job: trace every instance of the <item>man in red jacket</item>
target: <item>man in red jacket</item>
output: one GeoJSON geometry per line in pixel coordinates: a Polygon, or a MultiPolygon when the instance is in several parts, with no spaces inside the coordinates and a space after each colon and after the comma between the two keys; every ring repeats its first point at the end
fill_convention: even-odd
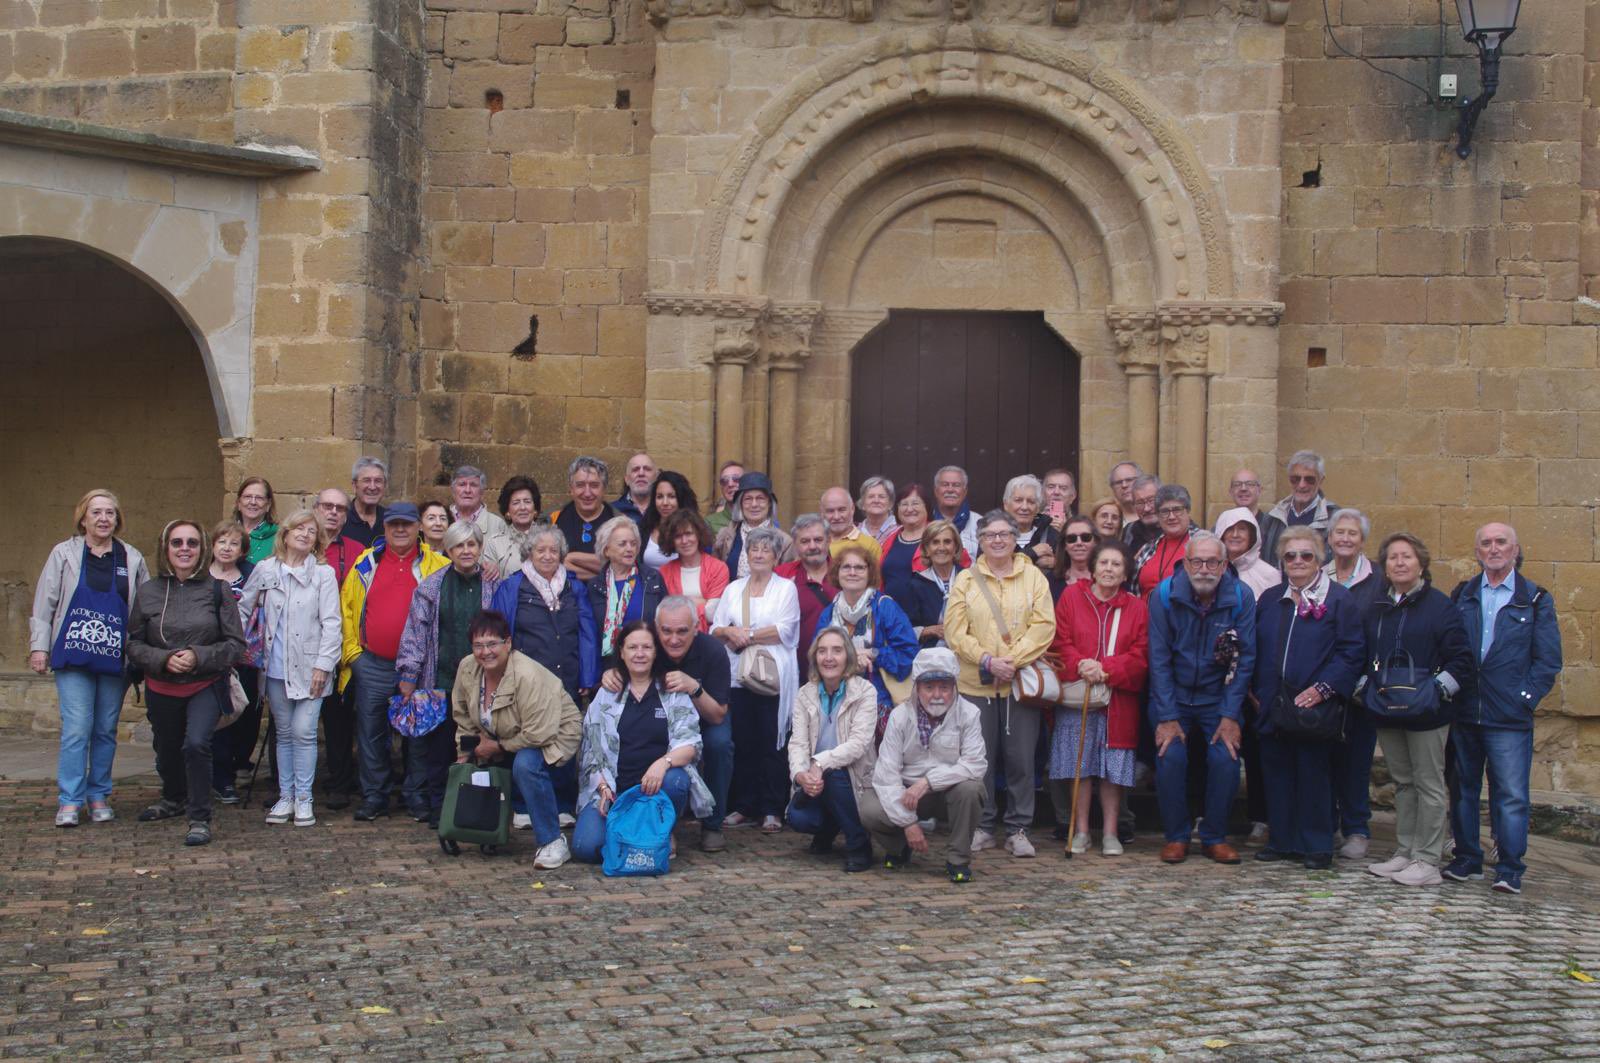
{"type": "Polygon", "coordinates": [[[839,591],[828,579],[830,559],[828,527],[818,514],[805,514],[796,519],[791,533],[798,559],[774,567],[775,574],[791,580],[796,586],[800,609],[800,626],[797,653],[801,677],[809,674],[808,654],[821,614],[839,591]]]}

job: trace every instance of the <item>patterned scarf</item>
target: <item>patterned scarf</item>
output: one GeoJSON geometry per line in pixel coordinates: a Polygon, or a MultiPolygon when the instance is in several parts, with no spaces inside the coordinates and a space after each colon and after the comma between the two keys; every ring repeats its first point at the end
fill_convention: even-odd
{"type": "Polygon", "coordinates": [[[633,591],[637,583],[637,568],[631,569],[621,582],[621,589],[609,569],[605,573],[607,592],[607,608],[603,627],[602,656],[612,654],[615,633],[622,627],[633,591]]]}
{"type": "Polygon", "coordinates": [[[548,608],[553,611],[559,609],[559,598],[566,581],[566,569],[559,566],[553,579],[547,579],[536,571],[530,560],[522,562],[521,571],[542,598],[548,608]]]}
{"type": "Polygon", "coordinates": [[[869,615],[872,602],[877,592],[871,588],[867,588],[853,607],[847,603],[843,592],[837,595],[833,602],[833,615],[836,623],[854,633],[857,625],[861,620],[869,615]]]}
{"type": "Polygon", "coordinates": [[[935,717],[927,713],[918,702],[916,706],[916,719],[918,738],[921,745],[925,748],[930,744],[932,731],[936,728],[942,717],[935,717]]]}

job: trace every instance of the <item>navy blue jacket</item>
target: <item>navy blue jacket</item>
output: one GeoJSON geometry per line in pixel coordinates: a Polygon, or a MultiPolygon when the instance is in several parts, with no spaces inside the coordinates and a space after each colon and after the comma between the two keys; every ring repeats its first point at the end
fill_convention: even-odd
{"type": "MultiPolygon", "coordinates": [[[[890,594],[902,608],[909,622],[917,628],[941,624],[946,600],[937,582],[920,572],[915,572],[905,585],[907,589],[900,598],[890,594]]],[[[941,642],[933,635],[922,636],[919,642],[922,647],[935,647],[941,642]]],[[[953,569],[952,576],[963,569],[958,563],[953,569]]]]}
{"type": "Polygon", "coordinates": [[[1248,589],[1228,567],[1224,572],[1211,607],[1203,612],[1195,596],[1184,567],[1161,583],[1149,599],[1149,713],[1153,723],[1186,720],[1202,712],[1218,711],[1222,716],[1239,722],[1254,673],[1256,650],[1256,603],[1248,589]],[[1217,640],[1231,628],[1237,634],[1240,645],[1234,678],[1227,683],[1225,668],[1216,661],[1217,640]]]}
{"type": "MultiPolygon", "coordinates": [[[[658,570],[641,563],[636,564],[636,584],[632,593],[641,599],[641,618],[648,624],[653,625],[656,608],[667,595],[665,584],[658,570]]],[[[611,579],[611,568],[607,564],[600,573],[586,581],[591,612],[598,629],[603,627],[607,606],[607,584],[611,579]]],[[[599,659],[603,640],[597,637],[594,648],[594,668],[597,676],[604,663],[599,659]]]]}
{"type": "Polygon", "coordinates": [[[512,627],[514,648],[555,674],[577,704],[579,689],[593,689],[598,683],[598,635],[586,588],[583,583],[569,575],[558,598],[558,608],[552,611],[519,568],[511,573],[496,589],[490,607],[505,617],[512,627]]]}
{"type": "MultiPolygon", "coordinates": [[[[1453,721],[1464,701],[1471,696],[1476,674],[1475,655],[1470,648],[1460,614],[1445,594],[1425,583],[1396,603],[1385,580],[1366,616],[1367,677],[1372,682],[1397,646],[1410,653],[1416,666],[1434,673],[1448,672],[1460,688],[1456,695],[1444,699],[1439,717],[1400,727],[1411,730],[1430,730],[1453,721]]],[[[1388,721],[1378,721],[1387,726],[1396,726],[1388,721]]]]}
{"type": "Polygon", "coordinates": [[[1331,586],[1325,600],[1326,611],[1321,618],[1299,617],[1285,582],[1263,592],[1257,604],[1257,652],[1254,685],[1256,697],[1263,710],[1258,717],[1261,735],[1270,735],[1275,731],[1270,714],[1265,711],[1282,688],[1294,697],[1317,682],[1326,683],[1339,697],[1350,698],[1365,666],[1365,638],[1360,602],[1350,590],[1336,583],[1331,586]]]}
{"type": "MultiPolygon", "coordinates": [[[[1523,730],[1532,729],[1534,710],[1551,689],[1563,665],[1561,639],[1552,595],[1517,571],[1511,599],[1496,613],[1493,640],[1487,655],[1478,662],[1477,682],[1462,703],[1459,721],[1490,727],[1523,730]]],[[[1481,591],[1483,586],[1481,574],[1457,586],[1451,596],[1461,616],[1469,647],[1476,658],[1482,643],[1481,591]]]]}

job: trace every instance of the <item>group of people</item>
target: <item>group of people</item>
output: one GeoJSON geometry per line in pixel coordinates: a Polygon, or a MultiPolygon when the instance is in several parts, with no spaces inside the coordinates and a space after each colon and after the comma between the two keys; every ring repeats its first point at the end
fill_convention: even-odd
{"type": "Polygon", "coordinates": [[[211,527],[181,518],[164,526],[151,576],[108,489],[86,492],[37,583],[29,665],[55,676],[62,716],[57,825],[108,821],[117,720],[127,685],[142,682],[163,792],[139,819],[186,818],[188,845],[210,841],[213,800],[237,801],[233,777],[250,759],[263,701],[271,715],[279,793],[267,822],[313,825],[319,719],[325,747],[324,805],[366,822],[388,815],[396,779],[393,719],[414,702],[443,702],[442,722],[403,739],[398,789],[408,815],[437,827],[450,765],[466,758],[510,767],[519,823],[534,833],[537,868],[599,859],[612,803],[634,785],[699,820],[701,849],[723,851],[727,828],[804,831],[821,854],[842,838],[845,870],[906,866],[946,826],[945,873],[968,882],[973,852],[992,847],[1033,858],[1037,794],[1046,793],[1068,853],[1121,854],[1132,835],[1125,793],[1152,778],[1165,834],[1160,860],[1185,861],[1194,835],[1212,861],[1241,862],[1227,835],[1243,764],[1255,859],[1324,868],[1368,855],[1372,755],[1379,744],[1395,788],[1397,852],[1368,871],[1414,887],[1483,874],[1479,794],[1487,772],[1498,891],[1519,892],[1525,864],[1534,711],[1562,667],[1552,596],[1523,575],[1515,529],[1490,522],[1475,535],[1480,572],[1447,594],[1433,586],[1427,545],[1406,531],[1388,535],[1368,558],[1369,518],[1324,497],[1322,458],[1300,451],[1286,465],[1291,494],[1263,510],[1260,477],[1241,468],[1213,530],[1195,523],[1189,492],[1123,461],[1110,472],[1107,496],[1082,505],[1070,470],[1011,478],[996,509],[973,512],[962,468],[938,469],[930,489],[871,476],[855,494],[836,486],[785,527],[770,478],[727,461],[704,509],[688,478],[634,454],[613,500],[605,462],[581,456],[568,467],[568,502],[546,518],[538,483],[519,474],[506,482],[491,513],[481,469],[457,468],[447,501],[389,501],[384,463],[362,457],[348,492],[331,487],[280,522],[270,484],[256,476],[241,484],[233,519],[211,527]]]}

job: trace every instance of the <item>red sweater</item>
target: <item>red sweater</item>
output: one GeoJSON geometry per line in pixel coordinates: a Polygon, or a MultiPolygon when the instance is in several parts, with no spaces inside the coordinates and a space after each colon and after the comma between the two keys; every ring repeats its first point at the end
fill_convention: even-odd
{"type": "Polygon", "coordinates": [[[1139,725],[1139,696],[1144,687],[1148,668],[1148,611],[1144,601],[1120,589],[1110,602],[1102,602],[1092,593],[1090,580],[1081,580],[1065,587],[1056,605],[1056,633],[1051,650],[1063,661],[1060,676],[1064,682],[1079,679],[1078,665],[1085,657],[1097,660],[1104,666],[1112,693],[1107,722],[1107,747],[1117,749],[1137,748],[1139,725]],[[1109,638],[1113,613],[1120,608],[1122,612],[1112,653],[1103,653],[1105,639],[1109,638]]]}
{"type": "Polygon", "coordinates": [[[402,558],[393,551],[385,551],[380,557],[365,599],[363,649],[392,661],[397,657],[401,636],[408,618],[412,598],[417,586],[412,564],[418,559],[414,549],[402,558]]]}

